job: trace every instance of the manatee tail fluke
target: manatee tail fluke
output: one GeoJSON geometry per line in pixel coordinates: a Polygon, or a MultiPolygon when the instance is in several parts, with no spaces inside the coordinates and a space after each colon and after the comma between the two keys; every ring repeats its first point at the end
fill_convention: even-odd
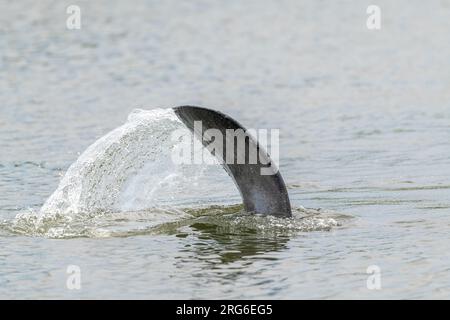
{"type": "Polygon", "coordinates": [[[285,184],[281,175],[267,153],[247,131],[244,127],[227,115],[210,109],[192,106],[180,106],[173,109],[179,118],[220,162],[224,168],[233,179],[241,195],[246,211],[258,214],[271,215],[281,217],[291,217],[291,207],[285,184]],[[219,137],[223,138],[221,143],[213,143],[219,137]],[[257,157],[252,157],[252,150],[256,151],[257,157]],[[240,144],[235,139],[242,139],[240,144]],[[236,133],[232,136],[230,132],[236,133]],[[215,148],[210,148],[213,144],[215,148]]]}

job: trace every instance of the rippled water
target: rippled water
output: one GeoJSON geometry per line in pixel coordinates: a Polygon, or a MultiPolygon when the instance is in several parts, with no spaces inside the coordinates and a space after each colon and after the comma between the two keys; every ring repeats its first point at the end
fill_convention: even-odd
{"type": "MultiPolygon", "coordinates": [[[[0,11],[0,298],[449,298],[448,229],[450,225],[450,70],[449,63],[450,1],[379,1],[383,18],[381,31],[368,31],[365,26],[367,4],[354,1],[242,1],[135,2],[132,6],[123,2],[79,2],[82,12],[82,30],[67,30],[65,26],[67,1],[2,1],[0,11]],[[280,169],[287,184],[295,216],[287,220],[249,216],[242,211],[239,196],[228,176],[216,167],[176,171],[168,165],[144,170],[144,178],[122,186],[140,186],[125,193],[109,189],[108,183],[81,196],[91,207],[111,205],[112,211],[78,209],[77,213],[58,212],[42,217],[41,208],[57,188],[66,171],[89,146],[110,131],[124,124],[134,108],[148,109],[194,104],[215,108],[231,115],[250,128],[281,128],[280,169]],[[68,265],[81,267],[82,290],[67,290],[68,265]],[[381,290],[368,290],[366,283],[368,266],[380,267],[381,290]],[[153,189],[148,179],[166,182],[153,189]],[[175,174],[173,180],[164,180],[166,172],[175,174]]],[[[131,163],[124,152],[124,159],[139,168],[146,163],[138,155],[131,163]]],[[[119,162],[112,162],[107,172],[117,172],[119,162]]],[[[167,164],[160,152],[155,163],[167,164]]],[[[147,144],[140,156],[155,149],[147,144]]]]}

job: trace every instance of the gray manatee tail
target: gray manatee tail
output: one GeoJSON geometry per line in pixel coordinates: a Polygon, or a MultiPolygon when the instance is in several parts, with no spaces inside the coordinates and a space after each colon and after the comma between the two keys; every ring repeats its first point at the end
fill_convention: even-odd
{"type": "Polygon", "coordinates": [[[219,159],[223,167],[233,179],[241,195],[246,212],[283,217],[291,217],[291,207],[285,184],[281,175],[265,150],[259,146],[258,142],[236,121],[225,114],[206,108],[191,106],[180,106],[173,109],[180,119],[215,157],[219,159]],[[217,144],[213,143],[218,136],[222,137],[222,143],[217,144]],[[257,159],[250,157],[252,150],[257,152],[257,159]],[[238,134],[234,136],[229,134],[231,130],[238,134]],[[220,144],[221,148],[211,148],[220,144]],[[210,134],[219,131],[220,135],[210,134]]]}

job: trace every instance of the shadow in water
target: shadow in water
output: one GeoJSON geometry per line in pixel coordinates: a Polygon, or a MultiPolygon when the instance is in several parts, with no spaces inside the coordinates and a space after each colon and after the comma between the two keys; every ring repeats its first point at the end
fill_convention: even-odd
{"type": "MultiPolygon", "coordinates": [[[[286,248],[286,244],[289,239],[287,236],[279,236],[263,234],[257,230],[245,229],[234,230],[226,226],[200,223],[194,223],[191,228],[199,233],[198,238],[201,242],[201,245],[194,245],[194,249],[199,256],[208,255],[214,255],[218,258],[211,260],[212,264],[224,264],[231,263],[244,258],[282,250],[286,248]],[[210,244],[205,247],[205,243],[210,244]]],[[[273,256],[269,259],[275,259],[273,256]]]]}
{"type": "Polygon", "coordinates": [[[251,264],[256,260],[277,260],[276,256],[270,254],[284,250],[289,240],[289,235],[276,232],[266,232],[246,226],[246,223],[241,224],[234,219],[223,219],[223,217],[216,219],[209,217],[204,221],[196,221],[177,233],[176,236],[182,238],[186,243],[180,253],[181,254],[177,259],[177,264],[181,268],[187,264],[196,264],[196,267],[206,272],[219,269],[223,270],[225,266],[229,269],[231,264],[236,264],[233,274],[238,275],[244,267],[251,264]]]}

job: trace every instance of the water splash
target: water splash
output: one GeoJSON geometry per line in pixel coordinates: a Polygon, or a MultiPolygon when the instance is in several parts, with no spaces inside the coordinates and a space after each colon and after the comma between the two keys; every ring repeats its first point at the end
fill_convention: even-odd
{"type": "Polygon", "coordinates": [[[172,131],[186,128],[171,109],[137,110],[130,114],[126,123],[107,134],[88,147],[74,163],[70,166],[55,192],[51,195],[39,211],[22,212],[12,221],[2,223],[1,229],[17,234],[55,238],[90,237],[118,237],[157,233],[178,233],[180,228],[201,225],[215,226],[227,232],[242,234],[249,231],[261,234],[287,234],[291,232],[327,230],[340,224],[335,218],[325,216],[314,210],[294,207],[294,217],[287,219],[252,215],[245,213],[241,205],[226,205],[201,207],[198,203],[207,203],[211,200],[226,199],[237,191],[229,177],[214,158],[209,155],[208,163],[216,165],[189,165],[175,164],[171,158],[171,152],[179,145],[172,138],[172,131]],[[202,201],[202,195],[208,200],[202,201]]]}
{"type": "Polygon", "coordinates": [[[16,216],[14,220],[0,224],[0,229],[13,234],[61,239],[84,237],[91,238],[118,237],[159,234],[173,234],[177,235],[191,233],[193,229],[198,230],[215,228],[217,235],[230,235],[245,236],[250,234],[254,235],[274,237],[288,237],[300,232],[327,231],[339,226],[350,217],[332,212],[323,212],[316,209],[293,208],[293,218],[279,218],[272,216],[262,216],[245,213],[242,205],[231,205],[227,206],[211,206],[200,208],[156,208],[149,210],[125,212],[100,212],[80,213],[71,215],[63,214],[44,215],[37,211],[24,212],[16,216]]]}
{"type": "Polygon", "coordinates": [[[68,170],[56,190],[41,208],[42,214],[75,214],[83,212],[119,210],[120,211],[141,209],[151,207],[154,203],[158,189],[161,185],[170,180],[175,181],[177,177],[183,177],[190,176],[188,172],[183,172],[186,168],[174,165],[170,158],[170,153],[174,145],[170,138],[170,132],[183,127],[181,123],[171,109],[155,109],[150,111],[136,110],[130,114],[126,123],[107,134],[90,146],[86,150],[68,170]]]}

